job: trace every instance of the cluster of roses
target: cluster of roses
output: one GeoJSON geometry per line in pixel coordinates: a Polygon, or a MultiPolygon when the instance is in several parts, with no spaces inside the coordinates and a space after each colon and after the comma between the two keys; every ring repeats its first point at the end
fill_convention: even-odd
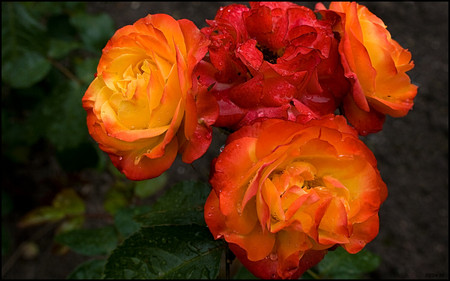
{"type": "Polygon", "coordinates": [[[103,49],[96,76],[82,100],[87,113],[87,122],[90,134],[109,155],[114,165],[130,179],[141,180],[157,177],[170,167],[179,153],[185,163],[190,163],[202,156],[211,144],[213,125],[231,130],[223,150],[213,162],[210,181],[212,189],[204,208],[205,220],[215,239],[224,238],[239,260],[255,275],[262,278],[297,278],[322,259],[329,249],[341,246],[350,253],[358,252],[377,235],[379,226],[378,212],[380,205],[387,197],[387,190],[378,170],[375,157],[358,136],[380,131],[387,115],[398,117],[405,116],[412,107],[417,88],[405,72],[414,67],[410,53],[393,40],[382,20],[370,12],[366,7],[353,2],[332,2],[328,9],[319,2],[314,10],[288,2],[252,2],[249,6],[233,4],[219,9],[214,20],[206,20],[208,26],[200,30],[189,19],[176,20],[165,14],[150,15],[118,30],[103,49]]]}

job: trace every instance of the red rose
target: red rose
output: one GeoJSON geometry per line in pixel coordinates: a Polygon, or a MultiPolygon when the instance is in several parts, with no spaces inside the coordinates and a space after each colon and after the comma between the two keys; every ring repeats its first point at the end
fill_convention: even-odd
{"type": "Polygon", "coordinates": [[[214,20],[206,20],[209,25],[201,30],[211,41],[209,48],[209,60],[205,59],[201,64],[197,73],[202,83],[211,87],[211,91],[218,100],[220,111],[216,126],[235,129],[253,122],[258,119],[274,118],[307,121],[325,114],[334,113],[349,85],[344,76],[337,49],[338,43],[334,36],[330,22],[319,20],[311,9],[288,2],[252,2],[250,8],[242,5],[234,4],[222,8],[218,11],[214,20]]]}

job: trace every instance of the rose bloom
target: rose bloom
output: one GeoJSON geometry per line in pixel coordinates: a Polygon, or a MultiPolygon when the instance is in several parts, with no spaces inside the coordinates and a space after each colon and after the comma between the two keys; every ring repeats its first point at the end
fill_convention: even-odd
{"type": "Polygon", "coordinates": [[[198,74],[203,84],[207,85],[218,100],[220,111],[216,126],[237,129],[258,119],[273,118],[306,121],[334,112],[340,103],[343,95],[348,91],[349,83],[345,78],[337,50],[338,42],[334,36],[330,22],[319,20],[311,9],[288,2],[251,2],[249,7],[237,3],[219,9],[214,20],[207,20],[209,26],[202,29],[211,41],[209,48],[209,55],[200,64],[198,74]]]}
{"type": "Polygon", "coordinates": [[[270,119],[243,127],[229,136],[226,145],[213,164],[210,182],[213,188],[205,204],[204,215],[207,224],[215,239],[224,238],[238,258],[255,276],[262,278],[297,278],[305,271],[319,262],[329,249],[340,245],[350,253],[356,253],[377,236],[379,225],[378,212],[381,203],[387,198],[387,188],[380,175],[374,155],[358,137],[357,132],[347,124],[346,119],[342,116],[328,115],[304,124],[278,119],[270,119]]]}
{"type": "Polygon", "coordinates": [[[394,117],[401,117],[406,115],[413,106],[413,100],[417,93],[417,86],[411,84],[409,76],[405,73],[414,67],[410,52],[400,46],[398,42],[392,39],[390,34],[382,20],[368,10],[365,6],[352,2],[331,2],[328,10],[320,3],[315,7],[323,14],[325,19],[330,19],[335,22],[333,29],[340,34],[339,50],[346,77],[350,79],[352,86],[352,92],[344,98],[343,104],[344,114],[361,135],[381,131],[386,115],[394,117]]]}
{"type": "Polygon", "coordinates": [[[218,107],[214,98],[207,94],[206,88],[202,88],[192,76],[195,67],[206,53],[209,42],[192,21],[183,19],[177,21],[168,15],[163,14],[147,15],[133,24],[124,27],[116,31],[103,50],[97,69],[96,77],[90,85],[82,100],[83,106],[87,112],[87,123],[90,135],[98,142],[101,149],[108,153],[114,165],[130,179],[141,180],[156,177],[170,167],[179,151],[182,155],[182,161],[189,163],[200,157],[207,149],[211,141],[211,125],[217,117],[218,107]]]}

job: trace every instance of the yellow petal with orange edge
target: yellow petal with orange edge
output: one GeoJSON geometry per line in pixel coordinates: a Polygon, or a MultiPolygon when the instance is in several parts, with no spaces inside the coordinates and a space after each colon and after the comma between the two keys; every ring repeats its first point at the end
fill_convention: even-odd
{"type": "Polygon", "coordinates": [[[263,196],[264,200],[267,204],[269,208],[272,221],[284,221],[285,219],[285,215],[283,209],[281,205],[281,199],[277,189],[270,179],[266,179],[265,178],[264,183],[261,187],[261,192],[263,196]]]}
{"type": "Polygon", "coordinates": [[[293,231],[283,230],[277,233],[276,239],[277,255],[281,262],[286,259],[290,256],[295,253],[303,252],[311,248],[312,244],[309,238],[305,233],[293,231]]]}

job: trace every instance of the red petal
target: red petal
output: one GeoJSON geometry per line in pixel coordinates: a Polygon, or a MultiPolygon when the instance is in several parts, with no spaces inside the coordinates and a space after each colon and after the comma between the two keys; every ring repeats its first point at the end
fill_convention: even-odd
{"type": "Polygon", "coordinates": [[[270,256],[258,261],[250,261],[247,257],[246,252],[242,248],[235,244],[230,243],[229,246],[230,250],[234,253],[241,263],[254,275],[259,278],[266,279],[297,279],[307,270],[319,263],[324,257],[327,252],[326,250],[317,251],[311,250],[306,252],[300,260],[298,264],[298,268],[294,271],[290,270],[286,270],[281,272],[277,271],[280,267],[278,259],[271,260],[270,256]],[[281,277],[279,273],[283,274],[281,277]]]}
{"type": "Polygon", "coordinates": [[[258,71],[260,68],[263,62],[263,54],[256,47],[256,40],[252,39],[251,39],[239,45],[236,49],[236,55],[250,70],[251,71],[258,71]]]}

